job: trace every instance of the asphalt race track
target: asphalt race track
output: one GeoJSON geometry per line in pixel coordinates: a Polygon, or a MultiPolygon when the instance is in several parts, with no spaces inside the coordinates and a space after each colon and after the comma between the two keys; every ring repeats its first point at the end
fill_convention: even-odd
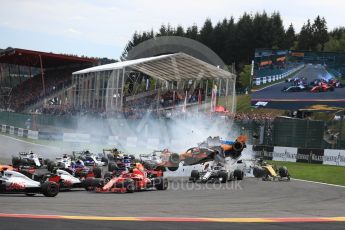
{"type": "MultiPolygon", "coordinates": [[[[140,222],[142,229],[159,229],[163,226],[168,230],[176,227],[175,221],[183,227],[177,229],[190,228],[205,229],[216,225],[220,230],[222,226],[229,226],[229,223],[203,223],[203,221],[187,220],[180,222],[179,218],[301,218],[298,222],[309,222],[308,217],[320,218],[345,216],[345,207],[343,203],[345,195],[345,188],[297,181],[285,182],[267,182],[252,178],[247,178],[243,181],[230,183],[223,185],[215,185],[211,184],[203,185],[190,183],[182,181],[173,181],[167,191],[153,191],[139,192],[132,194],[103,194],[88,192],[81,190],[77,191],[61,192],[56,198],[47,198],[40,195],[33,197],[27,197],[23,195],[0,195],[0,203],[3,208],[1,213],[14,214],[57,215],[67,216],[67,219],[54,219],[50,220],[43,216],[43,222],[48,226],[50,221],[58,226],[71,226],[65,229],[71,229],[72,226],[86,226],[82,229],[91,229],[94,225],[106,228],[110,225],[123,229],[131,229],[130,226],[135,226],[136,221],[126,222],[126,218],[120,221],[97,220],[101,217],[154,217],[177,218],[174,222],[168,219],[140,222]],[[87,216],[98,216],[95,220],[84,221],[87,216]],[[80,216],[74,220],[70,220],[71,216],[80,216]]],[[[280,226],[285,230],[289,226],[304,226],[303,229],[320,229],[344,226],[345,222],[318,223],[319,221],[308,225],[301,223],[273,223],[265,223],[249,223],[259,229],[280,226]]],[[[33,228],[42,222],[35,217],[18,220],[0,215],[0,229],[11,229],[6,227],[12,222],[28,224],[33,228]]],[[[235,224],[239,229],[248,227],[248,220],[244,219],[235,224]]],[[[15,229],[22,229],[20,224],[15,229]]],[[[286,219],[287,222],[294,220],[286,219]]]]}
{"type": "Polygon", "coordinates": [[[5,135],[0,134],[0,164],[3,163],[11,163],[9,162],[2,162],[3,160],[7,160],[11,159],[11,156],[16,155],[20,152],[27,152],[31,150],[35,153],[38,153],[44,157],[51,157],[60,154],[61,156],[61,149],[60,149],[56,147],[45,146],[28,142],[19,140],[5,135]]]}
{"type": "Polygon", "coordinates": [[[334,219],[334,217],[345,217],[345,207],[344,202],[345,188],[293,180],[289,182],[268,182],[253,178],[246,178],[242,181],[223,184],[193,184],[181,179],[172,180],[167,191],[148,191],[129,194],[94,193],[81,190],[74,190],[60,193],[54,198],[48,198],[41,195],[30,197],[19,194],[0,194],[0,229],[86,229],[137,229],[141,230],[150,229],[244,229],[252,228],[267,229],[345,229],[345,218],[334,219]]]}
{"type": "MultiPolygon", "coordinates": [[[[313,93],[305,91],[303,92],[282,92],[282,89],[291,85],[292,84],[284,81],[267,87],[252,93],[252,105],[259,101],[264,102],[268,102],[267,107],[276,108],[285,108],[287,109],[304,107],[310,105],[317,104],[321,104],[345,107],[345,88],[337,88],[331,92],[327,92],[313,93]]],[[[306,78],[308,83],[309,83],[316,79],[321,78],[329,78],[331,77],[327,71],[321,66],[309,65],[305,65],[307,66],[290,78],[298,77],[302,78],[306,78]]]]}

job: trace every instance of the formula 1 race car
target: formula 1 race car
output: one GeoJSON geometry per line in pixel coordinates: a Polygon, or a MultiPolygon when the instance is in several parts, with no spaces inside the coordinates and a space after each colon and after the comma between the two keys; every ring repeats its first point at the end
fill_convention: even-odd
{"type": "Polygon", "coordinates": [[[159,170],[155,171],[156,172],[146,170],[140,163],[136,163],[136,167],[129,169],[129,171],[124,171],[118,176],[112,177],[108,177],[105,179],[94,179],[90,178],[85,181],[86,190],[98,192],[103,193],[110,193],[108,192],[117,193],[115,192],[123,193],[127,192],[132,193],[136,191],[149,190],[155,189],[160,190],[166,190],[168,187],[168,180],[165,178],[163,178],[163,171],[159,170]]]}
{"type": "Polygon", "coordinates": [[[15,167],[23,166],[27,166],[40,167],[44,165],[43,158],[35,154],[31,151],[29,153],[25,152],[21,152],[19,153],[19,157],[12,157],[12,165],[15,167]]]}
{"type": "Polygon", "coordinates": [[[200,171],[196,170],[192,170],[191,175],[188,180],[191,182],[210,183],[208,182],[217,183],[226,183],[227,181],[238,180],[242,180],[244,176],[244,169],[242,160],[237,162],[238,166],[233,170],[231,170],[220,163],[214,166],[209,166],[209,164],[205,165],[205,166],[204,170],[200,171]]]}
{"type": "Polygon", "coordinates": [[[262,180],[267,181],[275,180],[277,179],[280,181],[284,181],[282,180],[289,181],[290,181],[290,175],[288,169],[284,166],[283,166],[278,169],[273,165],[268,164],[265,162],[264,162],[262,158],[261,158],[257,160],[257,161],[254,165],[253,169],[253,173],[254,177],[258,178],[262,178],[262,180]]]}
{"type": "Polygon", "coordinates": [[[331,79],[328,81],[328,83],[329,85],[334,87],[335,88],[343,88],[344,86],[338,79],[334,79],[335,78],[331,79]]]}
{"type": "Polygon", "coordinates": [[[310,92],[323,92],[334,91],[334,87],[323,82],[320,82],[319,84],[311,88],[310,92]]]}
{"type": "Polygon", "coordinates": [[[85,188],[85,184],[84,183],[86,178],[88,178],[92,177],[93,178],[91,174],[90,177],[87,176],[83,178],[79,178],[75,177],[66,171],[59,169],[57,169],[55,173],[60,177],[59,183],[60,187],[60,189],[67,190],[74,188],[85,188]]]}
{"type": "Polygon", "coordinates": [[[91,167],[89,167],[85,166],[81,160],[78,160],[74,163],[72,163],[71,167],[67,168],[63,168],[61,169],[67,172],[76,177],[80,178],[93,177],[97,178],[101,178],[102,170],[101,168],[95,166],[91,167]]]}
{"type": "Polygon", "coordinates": [[[71,156],[66,155],[68,154],[63,154],[63,156],[61,157],[57,157],[55,163],[58,168],[68,168],[72,166],[72,160],[71,156]]]}
{"type": "Polygon", "coordinates": [[[45,168],[39,168],[39,169],[27,167],[20,167],[18,168],[13,168],[13,170],[18,172],[26,176],[35,181],[43,183],[48,180],[53,180],[55,177],[54,181],[59,184],[60,190],[68,190],[74,188],[84,188],[84,182],[86,178],[94,178],[96,174],[101,179],[101,172],[95,173],[88,168],[86,169],[81,169],[84,170],[77,173],[76,174],[80,177],[76,177],[64,170],[55,167],[52,171],[49,171],[45,168]]]}
{"type": "Polygon", "coordinates": [[[308,88],[303,85],[291,85],[293,86],[285,87],[284,87],[282,91],[285,92],[300,92],[308,90],[310,88],[308,88]]]}
{"type": "Polygon", "coordinates": [[[59,180],[59,177],[50,178],[50,181],[46,181],[42,183],[35,181],[20,173],[15,171],[6,170],[2,170],[0,173],[0,193],[23,193],[29,196],[33,196],[38,193],[42,193],[45,197],[55,197],[59,192],[59,185],[53,181],[59,180]]]}
{"type": "Polygon", "coordinates": [[[325,79],[321,78],[317,79],[315,79],[312,81],[310,83],[311,86],[317,86],[321,83],[327,83],[327,81],[325,79]]]}
{"type": "Polygon", "coordinates": [[[155,151],[150,157],[145,155],[141,155],[141,157],[151,158],[153,160],[160,166],[167,168],[171,171],[176,171],[178,168],[181,161],[186,165],[194,165],[203,163],[211,161],[221,162],[225,162],[225,158],[239,159],[243,150],[247,146],[245,145],[246,137],[244,136],[240,136],[234,141],[223,141],[218,137],[210,137],[205,141],[201,143],[196,147],[189,148],[186,152],[179,154],[171,152],[167,149],[160,151],[155,151]]]}
{"type": "Polygon", "coordinates": [[[87,150],[83,151],[74,151],[72,152],[74,161],[75,160],[82,160],[86,166],[106,166],[108,163],[108,159],[102,155],[92,153],[87,150]]]}

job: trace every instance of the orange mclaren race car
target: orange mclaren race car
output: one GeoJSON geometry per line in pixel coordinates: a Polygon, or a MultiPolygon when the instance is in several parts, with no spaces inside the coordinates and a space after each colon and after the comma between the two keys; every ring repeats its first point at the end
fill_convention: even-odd
{"type": "Polygon", "coordinates": [[[196,147],[189,148],[186,152],[179,154],[173,153],[166,149],[162,151],[155,151],[152,155],[150,160],[155,162],[157,165],[162,166],[167,168],[171,171],[176,171],[178,168],[181,161],[186,165],[192,165],[199,164],[214,160],[220,162],[224,162],[225,158],[230,157],[236,159],[240,157],[243,150],[246,146],[245,144],[247,137],[241,135],[234,141],[223,141],[218,137],[210,137],[205,141],[201,143],[196,147]],[[158,157],[155,152],[159,152],[160,154],[158,157]]]}

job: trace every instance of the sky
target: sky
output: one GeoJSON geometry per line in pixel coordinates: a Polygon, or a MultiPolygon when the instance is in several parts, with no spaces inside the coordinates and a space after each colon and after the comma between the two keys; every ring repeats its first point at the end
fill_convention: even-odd
{"type": "Polygon", "coordinates": [[[270,14],[276,11],[280,12],[286,28],[292,22],[297,33],[308,18],[313,20],[317,15],[325,17],[329,29],[345,25],[345,1],[341,0],[169,0],[47,0],[0,0],[0,48],[12,47],[58,53],[74,54],[95,57],[119,58],[127,42],[132,36],[135,31],[147,31],[152,29],[157,32],[161,25],[169,23],[173,26],[181,25],[185,27],[195,24],[201,27],[206,18],[210,18],[214,24],[226,17],[230,19],[232,15],[236,20],[245,12],[253,13],[265,11],[270,14]]]}

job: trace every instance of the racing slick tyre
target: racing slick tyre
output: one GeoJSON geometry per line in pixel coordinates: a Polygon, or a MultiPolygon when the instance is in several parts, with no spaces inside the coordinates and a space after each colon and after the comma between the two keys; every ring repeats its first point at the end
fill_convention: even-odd
{"type": "Polygon", "coordinates": [[[111,172],[115,171],[119,169],[116,163],[112,162],[109,162],[108,167],[108,171],[111,172]]]}
{"type": "Polygon", "coordinates": [[[173,153],[169,156],[169,162],[175,165],[178,165],[180,162],[180,156],[178,155],[179,154],[173,153]]]}
{"type": "Polygon", "coordinates": [[[167,167],[169,171],[174,171],[178,170],[178,167],[167,167]]]}
{"type": "Polygon", "coordinates": [[[53,182],[46,182],[41,185],[41,190],[44,196],[49,197],[55,197],[59,192],[59,185],[57,183],[53,182]]]}
{"type": "Polygon", "coordinates": [[[200,175],[198,170],[192,170],[191,172],[190,181],[195,182],[199,179],[200,175]]]}
{"type": "Polygon", "coordinates": [[[159,184],[158,182],[155,186],[157,190],[166,190],[168,187],[168,179],[166,178],[160,178],[159,180],[159,184]]]}
{"type": "Polygon", "coordinates": [[[135,192],[136,188],[135,185],[135,181],[132,179],[127,179],[126,182],[125,180],[123,185],[125,189],[126,187],[126,191],[129,193],[131,193],[135,192]]]}
{"type": "Polygon", "coordinates": [[[102,161],[105,165],[106,166],[107,166],[109,162],[108,159],[109,158],[103,157],[101,159],[101,163],[102,161]]]}
{"type": "Polygon", "coordinates": [[[222,171],[218,173],[218,177],[221,178],[221,183],[226,183],[228,178],[228,176],[227,172],[222,171]]]}
{"type": "Polygon", "coordinates": [[[233,175],[235,176],[233,177],[237,179],[235,180],[243,180],[244,174],[245,173],[241,170],[237,169],[235,170],[233,175]]]}
{"type": "Polygon", "coordinates": [[[112,174],[110,172],[106,172],[104,176],[104,180],[106,184],[107,183],[112,179],[112,174]]]}
{"type": "Polygon", "coordinates": [[[284,167],[281,167],[278,169],[278,173],[281,178],[286,178],[290,177],[289,174],[288,170],[286,166],[282,166],[284,167]]]}
{"type": "Polygon", "coordinates": [[[54,168],[58,167],[57,166],[54,162],[48,162],[47,167],[48,171],[53,172],[54,168]]]}
{"type": "Polygon", "coordinates": [[[96,167],[92,169],[94,170],[93,171],[95,178],[102,178],[102,172],[101,168],[96,167]]]}
{"type": "Polygon", "coordinates": [[[87,178],[82,182],[84,187],[86,191],[93,191],[94,189],[94,187],[92,186],[94,178],[87,178]]]}
{"type": "Polygon", "coordinates": [[[258,166],[254,166],[253,170],[253,174],[255,178],[258,178],[263,177],[265,172],[264,173],[264,169],[258,166]]]}
{"type": "Polygon", "coordinates": [[[12,157],[12,164],[15,168],[16,167],[20,166],[21,160],[19,157],[12,157]]]}

